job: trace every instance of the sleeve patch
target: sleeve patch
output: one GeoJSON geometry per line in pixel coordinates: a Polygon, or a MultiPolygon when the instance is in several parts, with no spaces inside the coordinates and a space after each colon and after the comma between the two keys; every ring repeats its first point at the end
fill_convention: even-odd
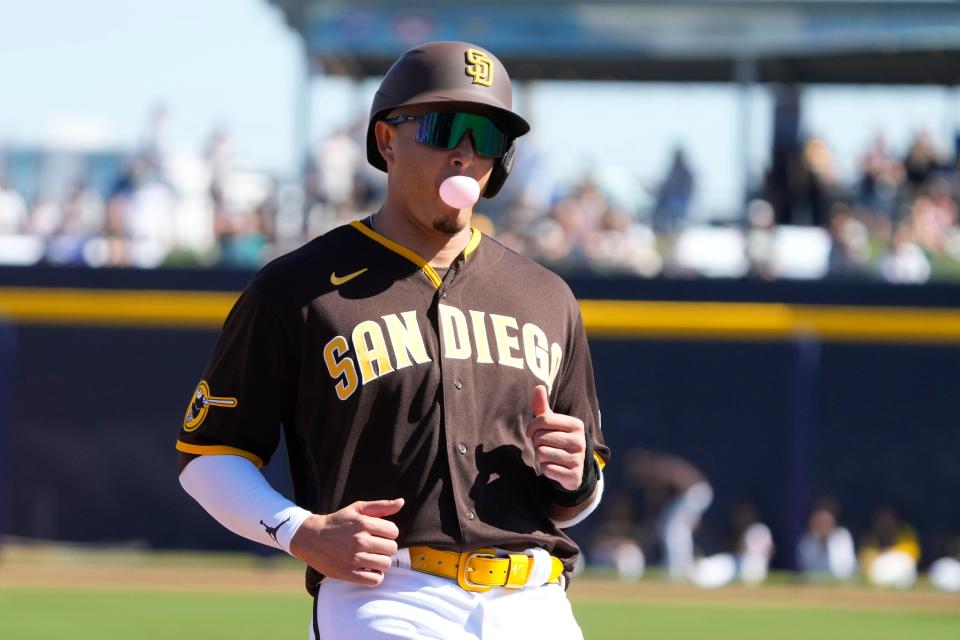
{"type": "Polygon", "coordinates": [[[186,411],[183,424],[184,431],[191,432],[199,428],[204,421],[211,407],[235,408],[238,403],[237,398],[213,396],[208,383],[202,379],[196,388],[186,411]]]}

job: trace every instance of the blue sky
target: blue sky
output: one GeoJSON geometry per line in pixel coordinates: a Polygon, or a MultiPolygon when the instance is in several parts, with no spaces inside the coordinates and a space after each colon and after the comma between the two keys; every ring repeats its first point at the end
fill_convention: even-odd
{"type": "Polygon", "coordinates": [[[0,77],[4,86],[0,103],[0,142],[32,143],[59,138],[83,137],[123,146],[136,141],[150,106],[161,100],[171,111],[171,133],[179,144],[195,144],[221,123],[234,132],[241,156],[254,165],[277,169],[291,162],[293,103],[300,62],[297,43],[278,12],[261,0],[166,0],[159,2],[112,0],[32,0],[28,2],[0,0],[0,77]]]}
{"type": "MultiPolygon", "coordinates": [[[[297,149],[294,114],[302,62],[299,43],[276,9],[263,0],[166,0],[162,3],[111,0],[0,2],[0,146],[14,144],[27,146],[102,145],[125,148],[136,145],[151,105],[161,102],[170,109],[170,139],[174,146],[199,150],[214,127],[223,126],[231,133],[241,166],[292,176],[297,149]]],[[[520,88],[516,107],[534,124],[535,136],[524,143],[539,148],[548,169],[567,179],[588,168],[613,185],[632,183],[655,184],[665,169],[673,145],[687,147],[698,181],[698,208],[707,214],[720,214],[738,206],[744,155],[737,126],[741,96],[732,86],[717,85],[537,83],[520,88]]],[[[843,175],[850,175],[875,130],[883,129],[895,150],[901,152],[917,129],[928,128],[946,149],[958,118],[957,90],[934,87],[906,89],[816,87],[805,93],[805,130],[826,137],[843,175]]],[[[354,85],[338,78],[313,82],[310,138],[314,140],[366,110],[376,80],[354,85]]],[[[762,87],[752,93],[748,156],[752,173],[762,171],[769,142],[772,101],[762,87]]]]}

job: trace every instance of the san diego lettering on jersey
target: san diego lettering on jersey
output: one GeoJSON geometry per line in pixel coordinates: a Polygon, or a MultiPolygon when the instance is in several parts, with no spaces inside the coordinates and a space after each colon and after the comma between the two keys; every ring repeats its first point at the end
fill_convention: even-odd
{"type": "MultiPolygon", "coordinates": [[[[527,369],[551,391],[564,354],[558,342],[550,343],[545,332],[534,323],[520,323],[515,317],[474,310],[464,311],[451,305],[438,305],[442,357],[450,359],[473,359],[476,363],[527,369]]],[[[325,344],[323,356],[330,377],[334,380],[336,394],[340,400],[346,400],[361,386],[400,369],[430,362],[417,312],[412,310],[383,316],[376,320],[365,320],[355,325],[349,336],[337,335],[325,344]]],[[[428,328],[430,323],[423,319],[428,328]]]]}

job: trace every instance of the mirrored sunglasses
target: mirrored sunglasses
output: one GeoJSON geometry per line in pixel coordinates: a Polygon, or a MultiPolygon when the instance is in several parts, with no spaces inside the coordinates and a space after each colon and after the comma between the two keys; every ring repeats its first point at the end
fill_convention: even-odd
{"type": "Polygon", "coordinates": [[[388,124],[394,125],[410,121],[418,121],[418,125],[415,137],[417,142],[440,149],[452,149],[458,146],[467,130],[471,132],[476,153],[485,156],[497,158],[503,157],[509,145],[509,137],[490,118],[477,114],[457,112],[433,112],[421,115],[403,115],[383,120],[388,124]]]}

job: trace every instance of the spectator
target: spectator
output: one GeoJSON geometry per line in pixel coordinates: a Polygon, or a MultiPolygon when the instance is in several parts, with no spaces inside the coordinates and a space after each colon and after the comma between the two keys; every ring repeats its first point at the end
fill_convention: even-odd
{"type": "Polygon", "coordinates": [[[335,207],[347,203],[353,203],[357,188],[357,175],[363,162],[362,147],[346,127],[337,131],[320,145],[316,153],[315,160],[317,172],[319,198],[324,202],[335,207]]]}
{"type": "Polygon", "coordinates": [[[629,581],[639,579],[645,571],[645,558],[639,533],[639,524],[636,518],[634,502],[628,493],[620,492],[605,499],[600,520],[596,528],[590,548],[590,561],[591,565],[614,567],[620,580],[629,581]]]}
{"type": "Polygon", "coordinates": [[[871,528],[862,541],[860,555],[860,565],[869,581],[875,585],[888,587],[907,588],[915,582],[917,565],[921,555],[918,538],[913,527],[902,519],[896,509],[888,504],[877,508],[872,518],[871,528]]]}
{"type": "Polygon", "coordinates": [[[882,258],[881,265],[881,274],[886,282],[899,284],[920,284],[925,282],[930,278],[931,266],[924,252],[914,241],[912,227],[909,221],[898,224],[891,240],[889,253],[882,258]]]}
{"type": "Polygon", "coordinates": [[[87,238],[97,235],[102,231],[105,220],[104,202],[100,195],[84,180],[77,180],[67,197],[64,207],[64,220],[60,232],[65,235],[80,238],[87,238]]]}
{"type": "MultiPolygon", "coordinates": [[[[232,264],[252,268],[326,230],[374,209],[385,176],[365,165],[355,126],[340,127],[317,147],[301,184],[277,184],[265,173],[237,169],[229,137],[222,129],[214,130],[201,154],[170,153],[167,110],[160,105],[151,111],[137,151],[102,197],[91,188],[66,188],[70,176],[23,178],[23,162],[13,175],[28,185],[0,185],[0,234],[22,233],[40,237],[22,239],[45,252],[47,261],[89,265],[232,264]],[[39,198],[29,203],[22,195],[32,180],[45,185],[39,198]],[[254,213],[266,201],[275,202],[280,220],[254,213]]],[[[753,199],[746,213],[746,229],[729,232],[723,242],[738,243],[729,254],[740,264],[723,273],[770,279],[781,277],[883,278],[887,282],[918,283],[960,273],[959,173],[948,174],[928,134],[918,134],[906,156],[907,168],[889,150],[880,132],[860,159],[861,174],[853,185],[838,184],[828,144],[817,138],[777,150],[765,199],[753,199]],[[775,223],[824,225],[830,243],[819,230],[782,230],[775,223]],[[803,254],[815,268],[794,272],[791,266],[803,254]]],[[[691,277],[697,274],[677,257],[686,245],[670,237],[688,220],[695,181],[684,150],[677,148],[652,204],[617,187],[637,182],[631,175],[625,181],[604,180],[610,195],[587,175],[567,190],[541,163],[537,171],[520,171],[532,184],[517,183],[513,199],[484,211],[497,227],[491,231],[506,245],[562,271],[581,270],[652,277],[662,274],[691,277]],[[648,207],[655,230],[636,219],[648,207]]],[[[99,161],[96,176],[100,179],[105,164],[99,161]]]]}
{"type": "Polygon", "coordinates": [[[805,215],[797,221],[803,221],[814,226],[825,226],[828,221],[828,214],[831,204],[836,201],[836,177],[834,171],[832,155],[826,142],[818,138],[811,138],[804,146],[802,154],[802,190],[800,194],[802,206],[797,208],[802,212],[805,208],[805,215]]]}
{"type": "Polygon", "coordinates": [[[47,238],[59,231],[64,221],[63,207],[57,198],[51,192],[43,192],[37,199],[30,211],[27,227],[29,233],[47,238]]]}
{"type": "Polygon", "coordinates": [[[649,277],[656,275],[662,269],[662,263],[655,245],[656,238],[649,228],[631,223],[629,216],[619,211],[609,209],[602,215],[597,227],[586,235],[584,246],[584,256],[593,269],[602,272],[615,272],[637,274],[649,277]]]}
{"type": "Polygon", "coordinates": [[[164,180],[167,160],[171,150],[169,125],[170,119],[170,113],[165,104],[157,103],[151,109],[147,117],[147,121],[141,136],[140,146],[137,152],[143,163],[144,170],[154,179],[164,180]]]}
{"type": "Polygon", "coordinates": [[[888,152],[884,135],[879,131],[875,136],[871,146],[860,160],[859,204],[866,208],[872,232],[889,237],[891,225],[897,219],[905,178],[905,171],[902,163],[888,152]]]}
{"type": "Polygon", "coordinates": [[[906,180],[911,189],[915,192],[923,186],[943,164],[933,144],[927,131],[922,131],[917,134],[912,142],[904,160],[904,165],[906,176],[906,180]]]}
{"type": "Polygon", "coordinates": [[[769,562],[774,552],[773,540],[769,527],[760,521],[758,511],[752,503],[742,502],[735,507],[731,515],[731,526],[732,532],[729,546],[731,550],[700,558],[696,560],[690,573],[690,580],[697,586],[704,588],[717,588],[728,584],[737,578],[747,584],[754,585],[762,582],[767,578],[769,562]]]}
{"type": "Polygon", "coordinates": [[[853,216],[849,207],[841,203],[835,203],[831,211],[829,229],[831,240],[829,259],[829,276],[836,278],[854,278],[865,279],[871,275],[867,265],[871,251],[868,232],[867,228],[853,216]]]}
{"type": "Polygon", "coordinates": [[[931,563],[929,570],[929,578],[932,585],[939,590],[953,592],[960,592],[960,530],[955,529],[944,547],[944,556],[931,563]]]}
{"type": "Polygon", "coordinates": [[[834,498],[822,498],[815,506],[810,515],[807,530],[801,538],[797,547],[797,564],[800,570],[808,579],[817,580],[828,578],[839,580],[849,580],[855,575],[857,568],[856,554],[853,539],[849,531],[838,524],[839,504],[834,498]]]}
{"type": "Polygon", "coordinates": [[[157,180],[149,180],[137,186],[126,202],[126,208],[123,231],[127,246],[128,257],[132,264],[144,268],[156,267],[160,265],[173,245],[174,227],[173,215],[176,202],[176,195],[164,182],[157,180]]]}
{"type": "Polygon", "coordinates": [[[772,534],[768,526],[761,521],[758,510],[754,504],[746,502],[737,505],[733,512],[732,521],[734,534],[738,574],[741,580],[748,584],[759,584],[767,578],[769,564],[774,552],[774,547],[772,534]]]}
{"type": "Polygon", "coordinates": [[[26,229],[28,218],[27,206],[23,197],[11,185],[8,178],[4,176],[0,178],[0,235],[20,233],[26,229]]]}
{"type": "Polygon", "coordinates": [[[766,280],[772,280],[776,277],[774,262],[774,243],[775,213],[771,204],[764,199],[754,199],[748,204],[747,213],[748,231],[747,229],[746,249],[750,275],[766,280]]]}
{"type": "Polygon", "coordinates": [[[114,193],[108,200],[106,206],[106,218],[102,242],[91,261],[95,266],[130,266],[132,261],[126,235],[126,224],[127,210],[130,193],[121,188],[114,193]]]}
{"type": "Polygon", "coordinates": [[[233,170],[234,154],[233,145],[227,132],[222,129],[216,129],[212,133],[207,143],[204,153],[204,159],[209,169],[210,195],[214,210],[214,217],[223,215],[226,208],[224,191],[226,181],[233,170]]]}
{"type": "Polygon", "coordinates": [[[220,248],[221,252],[220,261],[224,266],[246,268],[255,268],[267,261],[264,253],[268,250],[268,240],[266,222],[268,208],[266,202],[254,210],[246,210],[239,212],[231,218],[229,230],[223,230],[220,237],[221,244],[220,248]]]}
{"type": "Polygon", "coordinates": [[[104,215],[103,203],[99,195],[87,186],[84,180],[78,180],[72,188],[63,207],[62,222],[57,230],[48,236],[46,260],[54,264],[83,266],[86,262],[84,251],[88,240],[96,236],[103,229],[104,215]]]}
{"type": "Polygon", "coordinates": [[[659,188],[654,213],[654,230],[660,233],[674,234],[681,228],[687,216],[690,200],[694,187],[694,178],[687,161],[685,153],[680,147],[674,151],[670,168],[663,182],[659,188]]]}
{"type": "Polygon", "coordinates": [[[952,187],[946,179],[938,176],[931,179],[923,185],[918,196],[914,201],[909,215],[911,220],[915,239],[924,250],[936,255],[944,254],[951,229],[956,227],[958,219],[958,209],[952,193],[952,187]]]}

